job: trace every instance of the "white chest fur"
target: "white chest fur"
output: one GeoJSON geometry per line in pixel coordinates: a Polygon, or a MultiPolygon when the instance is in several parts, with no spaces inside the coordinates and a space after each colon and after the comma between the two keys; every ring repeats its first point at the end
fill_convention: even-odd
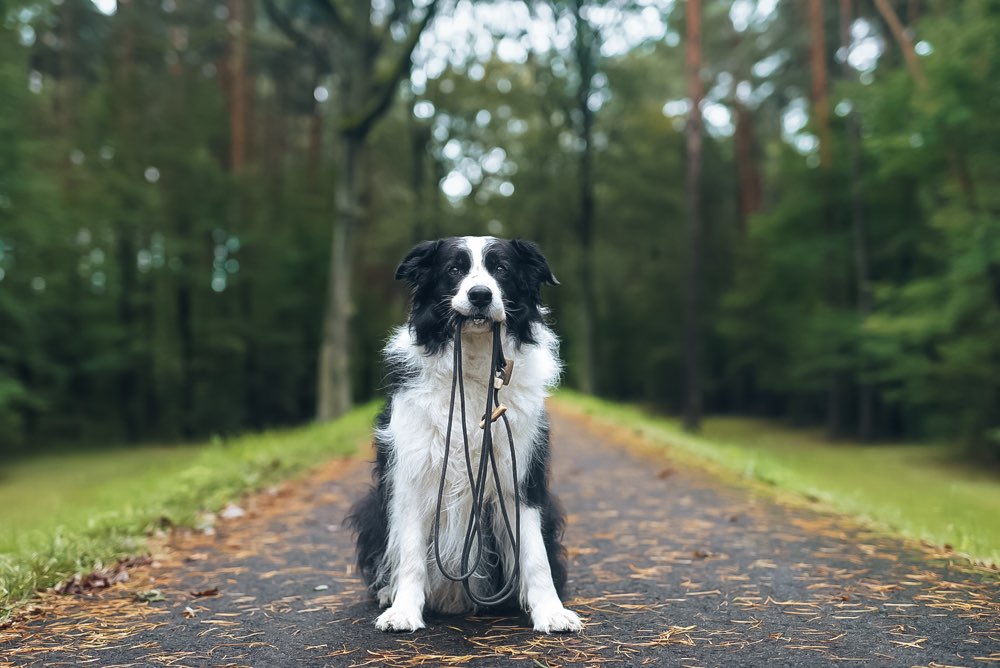
{"type": "MultiPolygon", "coordinates": [[[[395,454],[413,465],[439,463],[443,455],[453,377],[453,350],[450,344],[438,354],[429,356],[414,343],[408,329],[404,327],[397,330],[387,346],[386,355],[391,363],[400,365],[411,372],[409,379],[393,396],[392,417],[384,436],[391,440],[395,454]]],[[[505,355],[514,362],[514,374],[509,385],[502,389],[500,396],[508,408],[508,415],[517,449],[530,448],[540,427],[545,398],[558,379],[560,367],[557,355],[558,340],[547,327],[536,325],[537,343],[516,348],[507,336],[504,346],[505,355]]],[[[465,335],[463,342],[463,358],[467,432],[473,445],[477,448],[481,435],[479,424],[484,410],[488,383],[492,381],[490,348],[491,334],[486,332],[465,335]]],[[[462,447],[459,403],[457,400],[452,432],[452,446],[462,447]]],[[[500,423],[494,425],[495,434],[500,435],[500,423]]]]}

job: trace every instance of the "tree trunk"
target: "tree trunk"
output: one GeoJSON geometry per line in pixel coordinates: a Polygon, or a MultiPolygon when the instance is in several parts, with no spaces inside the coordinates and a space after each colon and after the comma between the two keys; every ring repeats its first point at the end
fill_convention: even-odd
{"type": "Polygon", "coordinates": [[[241,171],[247,159],[247,53],[246,37],[247,25],[247,13],[246,0],[229,0],[230,20],[228,24],[231,36],[228,63],[230,89],[229,93],[230,111],[230,170],[234,175],[241,171]]]}
{"type": "Polygon", "coordinates": [[[316,417],[321,421],[337,418],[352,406],[352,380],[350,370],[350,321],[354,311],[352,300],[353,237],[356,229],[365,218],[366,158],[366,139],[371,130],[390,108],[399,81],[410,72],[412,53],[421,35],[437,12],[438,0],[433,0],[426,6],[422,19],[411,22],[409,33],[392,67],[376,73],[376,61],[380,49],[391,37],[376,38],[371,21],[372,0],[354,0],[349,16],[342,16],[340,3],[332,2],[326,4],[341,35],[329,44],[328,61],[336,64],[338,145],[336,157],[335,214],[326,305],[317,374],[316,417]]]}
{"type": "MultiPolygon", "coordinates": [[[[252,6],[245,0],[229,0],[230,17],[229,28],[231,37],[228,56],[228,74],[230,113],[230,174],[233,191],[230,214],[229,229],[242,240],[241,258],[245,266],[251,266],[254,252],[253,239],[254,214],[251,204],[246,176],[248,167],[252,162],[250,132],[254,99],[251,86],[252,76],[249,71],[247,53],[247,36],[249,27],[253,25],[252,6]]],[[[254,324],[254,299],[251,275],[245,272],[233,278],[243,344],[243,403],[245,419],[255,428],[260,428],[262,395],[255,378],[259,366],[254,324]]]]}
{"type": "Polygon", "coordinates": [[[337,159],[337,180],[335,190],[336,211],[333,232],[328,287],[328,303],[323,328],[317,390],[317,419],[323,421],[336,418],[348,411],[352,404],[351,380],[349,367],[350,345],[350,319],[353,311],[351,283],[353,254],[351,249],[354,232],[360,217],[360,188],[363,183],[362,171],[364,142],[361,137],[349,133],[341,135],[337,159]]]}
{"type": "MultiPolygon", "coordinates": [[[[811,101],[816,132],[819,137],[820,165],[819,172],[822,224],[826,233],[832,236],[836,234],[831,207],[831,137],[829,119],[828,83],[823,5],[823,0],[809,0],[808,11],[808,21],[810,36],[811,101]]],[[[843,395],[846,384],[842,370],[834,368],[830,370],[827,393],[827,430],[831,437],[840,437],[843,425],[843,395]]],[[[833,307],[841,302],[841,283],[838,279],[839,273],[834,265],[833,253],[827,253],[824,264],[830,273],[825,278],[828,303],[833,307]]]]}
{"type": "MultiPolygon", "coordinates": [[[[76,99],[75,81],[73,67],[74,63],[73,54],[76,29],[73,19],[74,3],[65,2],[59,15],[59,27],[61,46],[57,56],[56,93],[53,98],[56,110],[56,115],[61,138],[65,140],[73,137],[74,115],[76,99]]],[[[68,174],[69,163],[65,162],[68,174]]]]}
{"type": "Polygon", "coordinates": [[[684,428],[690,432],[700,428],[702,407],[700,322],[701,280],[701,246],[702,228],[700,195],[701,187],[702,139],[702,120],[700,107],[704,94],[704,87],[700,76],[701,64],[701,0],[688,0],[686,11],[687,39],[686,58],[688,84],[691,107],[686,130],[688,167],[686,193],[687,207],[688,260],[685,296],[684,340],[685,348],[685,387],[684,428]]]}
{"type": "Polygon", "coordinates": [[[595,68],[594,60],[593,29],[581,14],[583,0],[576,0],[573,6],[574,24],[576,29],[575,52],[580,78],[576,97],[577,109],[580,115],[579,131],[582,147],[579,157],[579,212],[577,235],[580,248],[580,348],[578,376],[581,390],[588,393],[595,392],[595,373],[596,367],[595,336],[596,303],[594,279],[594,221],[595,215],[593,163],[593,125],[594,115],[589,106],[589,100],[592,90],[592,80],[595,68]]]}
{"type": "MultiPolygon", "coordinates": [[[[860,125],[856,112],[852,110],[846,117],[847,143],[849,154],[850,211],[852,224],[853,250],[858,312],[863,321],[871,312],[871,299],[869,287],[869,260],[865,213],[861,189],[862,169],[862,153],[860,125]]],[[[868,441],[873,437],[873,388],[864,378],[867,368],[863,350],[859,355],[858,433],[861,440],[868,441]]],[[[850,28],[853,19],[853,0],[840,0],[840,41],[845,53],[851,43],[850,28]]],[[[842,66],[844,79],[852,78],[852,69],[845,57],[842,66]]]]}
{"type": "Polygon", "coordinates": [[[733,102],[735,117],[734,149],[739,181],[739,204],[741,232],[746,233],[748,229],[750,216],[760,210],[762,203],[762,188],[760,175],[754,149],[754,119],[751,111],[738,101],[733,102]]]}
{"type": "MultiPolygon", "coordinates": [[[[130,349],[137,336],[135,301],[138,289],[135,240],[136,224],[128,215],[140,208],[130,188],[118,188],[118,215],[115,221],[114,230],[120,268],[120,281],[117,308],[122,334],[122,346],[126,364],[117,377],[118,400],[127,441],[135,441],[143,435],[137,395],[139,387],[139,357],[130,349]]],[[[122,2],[115,17],[120,31],[114,78],[117,129],[127,149],[118,156],[117,163],[134,167],[136,163],[133,157],[136,143],[135,112],[131,105],[137,103],[134,91],[134,7],[128,2],[122,2]]],[[[152,346],[152,338],[146,344],[152,346]]],[[[145,396],[144,404],[149,402],[145,396]]]]}
{"type": "Polygon", "coordinates": [[[140,422],[136,397],[138,386],[137,367],[137,357],[132,349],[136,333],[136,320],[133,302],[137,292],[136,269],[136,254],[132,230],[127,223],[121,222],[115,229],[116,239],[121,276],[117,303],[120,328],[123,336],[122,343],[125,364],[118,375],[117,381],[118,399],[127,441],[136,441],[140,435],[140,422]]]}
{"type": "Polygon", "coordinates": [[[333,420],[352,408],[353,398],[350,365],[350,323],[352,316],[353,239],[355,230],[363,219],[361,191],[365,182],[363,173],[366,132],[358,130],[354,124],[364,108],[373,74],[374,62],[361,37],[368,29],[368,21],[355,17],[354,34],[351,39],[331,46],[330,61],[340,63],[341,68],[336,77],[337,91],[335,123],[338,129],[335,161],[334,216],[327,290],[327,302],[323,324],[318,372],[316,417],[318,421],[333,420]]]}
{"type": "Polygon", "coordinates": [[[828,95],[828,81],[824,24],[823,0],[809,0],[810,53],[811,71],[811,89],[817,132],[819,136],[821,165],[825,169],[829,168],[831,161],[831,143],[828,95]]]}
{"type": "Polygon", "coordinates": [[[901,50],[903,56],[909,70],[920,88],[925,90],[929,85],[920,65],[917,55],[914,50],[911,39],[907,35],[904,27],[895,11],[887,0],[875,0],[876,7],[889,28],[901,50]]]}
{"type": "MultiPolygon", "coordinates": [[[[920,92],[925,95],[930,92],[930,84],[924,72],[911,40],[891,4],[886,0],[875,0],[876,7],[893,35],[901,51],[910,72],[920,92]]],[[[953,174],[963,194],[964,202],[967,209],[974,212],[979,210],[976,186],[969,169],[968,163],[962,150],[946,140],[945,145],[946,156],[953,174]]]]}
{"type": "MultiPolygon", "coordinates": [[[[745,237],[749,231],[750,217],[762,208],[762,182],[759,163],[755,148],[755,136],[753,112],[736,99],[733,103],[735,117],[734,150],[737,167],[739,186],[739,232],[745,237]]],[[[732,384],[734,407],[737,412],[746,412],[752,399],[755,368],[751,365],[744,365],[736,370],[736,376],[732,384]]]]}
{"type": "Polygon", "coordinates": [[[193,291],[194,255],[191,251],[193,229],[188,215],[182,212],[177,214],[176,230],[181,246],[177,254],[182,268],[177,274],[177,286],[175,295],[177,332],[180,348],[179,384],[181,388],[180,417],[180,433],[185,439],[194,436],[194,373],[193,373],[195,345],[193,303],[193,291]]]}
{"type": "Polygon", "coordinates": [[[275,93],[267,103],[267,132],[261,151],[260,168],[264,179],[268,186],[269,213],[277,219],[283,214],[286,172],[286,162],[290,153],[288,137],[288,117],[283,110],[283,106],[288,97],[288,83],[278,79],[275,83],[275,93]]]}

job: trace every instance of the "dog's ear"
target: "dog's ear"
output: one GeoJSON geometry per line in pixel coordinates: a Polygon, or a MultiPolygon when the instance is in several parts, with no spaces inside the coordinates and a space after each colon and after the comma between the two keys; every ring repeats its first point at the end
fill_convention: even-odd
{"type": "Polygon", "coordinates": [[[515,239],[510,242],[520,257],[526,269],[539,285],[545,283],[552,285],[559,285],[559,281],[556,279],[539,247],[536,243],[520,239],[515,239]]]}
{"type": "Polygon", "coordinates": [[[395,280],[404,280],[412,286],[418,285],[425,277],[432,264],[437,251],[440,245],[441,241],[423,241],[418,244],[410,251],[397,268],[395,274],[395,280]]]}

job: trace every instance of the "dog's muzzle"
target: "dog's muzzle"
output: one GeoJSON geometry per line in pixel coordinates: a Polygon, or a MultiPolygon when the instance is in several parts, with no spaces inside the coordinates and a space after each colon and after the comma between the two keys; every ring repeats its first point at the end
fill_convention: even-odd
{"type": "Polygon", "coordinates": [[[453,307],[458,314],[462,316],[468,325],[478,329],[488,326],[495,322],[504,322],[506,318],[503,307],[499,304],[493,289],[485,285],[474,285],[466,293],[458,295],[453,301],[453,307]]]}

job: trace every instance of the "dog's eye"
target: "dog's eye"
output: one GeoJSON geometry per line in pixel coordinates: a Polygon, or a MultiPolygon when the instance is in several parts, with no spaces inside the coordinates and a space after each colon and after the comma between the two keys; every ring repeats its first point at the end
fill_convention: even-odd
{"type": "Polygon", "coordinates": [[[498,274],[503,274],[507,273],[508,269],[506,265],[501,263],[496,266],[495,271],[498,274]]]}
{"type": "Polygon", "coordinates": [[[457,265],[453,265],[448,269],[448,273],[453,276],[456,276],[460,274],[461,270],[457,265]]]}

